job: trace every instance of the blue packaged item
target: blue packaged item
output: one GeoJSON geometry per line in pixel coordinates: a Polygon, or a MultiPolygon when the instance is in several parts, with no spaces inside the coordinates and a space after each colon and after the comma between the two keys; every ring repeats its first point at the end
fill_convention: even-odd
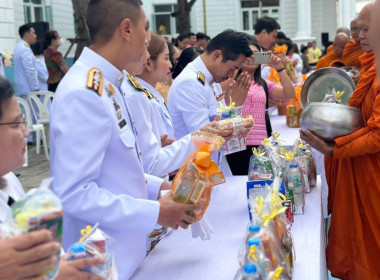
{"type": "MultiPolygon", "coordinates": [[[[264,192],[266,184],[270,186],[273,184],[273,180],[260,180],[262,181],[257,180],[259,181],[248,181],[246,187],[247,185],[247,196],[248,200],[254,199],[256,197],[260,196],[264,196],[264,192]]],[[[283,194],[285,196],[286,194],[285,185],[283,181],[281,183],[279,192],[283,194]]],[[[249,203],[248,204],[249,215],[251,222],[252,220],[251,211],[249,203]]]]}

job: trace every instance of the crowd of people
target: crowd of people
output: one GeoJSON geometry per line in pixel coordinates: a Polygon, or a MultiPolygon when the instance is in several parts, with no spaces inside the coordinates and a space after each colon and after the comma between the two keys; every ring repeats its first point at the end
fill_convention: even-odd
{"type": "MultiPolygon", "coordinates": [[[[295,97],[295,85],[299,85],[303,75],[320,68],[348,66],[352,68],[357,87],[348,104],[359,109],[365,124],[363,128],[350,135],[337,138],[333,144],[326,142],[307,130],[300,130],[300,137],[325,156],[326,176],[329,188],[329,211],[332,220],[327,248],[327,265],[333,275],[345,280],[368,279],[379,279],[380,275],[376,268],[380,247],[380,216],[376,210],[380,187],[376,177],[380,161],[379,89],[375,59],[379,60],[380,44],[375,30],[377,17],[371,16],[374,10],[380,10],[380,3],[366,5],[357,18],[352,20],[350,30],[338,28],[332,47],[327,47],[324,56],[314,41],[299,48],[283,33],[277,21],[269,17],[262,17],[256,21],[254,34],[250,35],[228,29],[211,38],[202,33],[181,34],[174,42],[168,42],[165,37],[148,30],[148,22],[140,1],[124,0],[90,0],[86,20],[91,39],[91,46],[85,49],[70,70],[58,49],[62,44],[62,39],[57,31],[49,29],[43,42],[36,43],[35,31],[29,24],[19,27],[20,40],[14,51],[15,82],[18,95],[25,97],[30,91],[47,90],[55,92],[50,113],[50,138],[52,189],[62,202],[64,210],[62,250],[66,250],[79,239],[81,229],[98,222],[101,229],[113,238],[116,244],[116,257],[119,279],[129,279],[145,258],[148,251],[147,236],[158,227],[178,229],[203,224],[187,214],[201,206],[174,202],[171,192],[161,196],[161,191],[170,190],[170,180],[194,149],[191,133],[198,130],[216,134],[227,140],[232,137],[233,129],[221,129],[216,126],[218,108],[234,102],[235,106],[242,106],[242,114],[254,116],[255,126],[247,125],[241,132],[241,136],[246,138],[247,150],[225,156],[219,152],[213,153],[213,158],[225,175],[247,175],[252,148],[257,146],[272,133],[268,111],[270,100],[288,100],[295,97]],[[269,51],[269,63],[255,62],[255,53],[269,51]],[[285,72],[284,65],[291,63],[295,75],[285,72]],[[274,46],[286,46],[286,52],[276,53],[274,46]],[[278,77],[278,84],[268,79],[274,72],[278,77]]],[[[11,171],[24,164],[25,140],[29,135],[24,117],[18,105],[12,85],[4,78],[0,76],[0,225],[4,220],[12,203],[22,198],[24,194],[21,184],[11,171]]],[[[46,229],[0,241],[0,279],[22,279],[36,276],[56,261],[53,253],[61,249],[46,229]]],[[[58,279],[102,279],[81,270],[88,266],[103,262],[102,257],[70,261],[62,257],[58,279]]]]}

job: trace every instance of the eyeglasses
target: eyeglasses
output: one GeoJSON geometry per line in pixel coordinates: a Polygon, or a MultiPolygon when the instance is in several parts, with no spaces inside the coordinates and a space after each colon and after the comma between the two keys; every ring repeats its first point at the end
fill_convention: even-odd
{"type": "Polygon", "coordinates": [[[17,125],[17,129],[20,125],[25,129],[27,124],[26,117],[24,114],[21,117],[21,121],[17,122],[1,123],[0,124],[1,125],[17,125]]]}

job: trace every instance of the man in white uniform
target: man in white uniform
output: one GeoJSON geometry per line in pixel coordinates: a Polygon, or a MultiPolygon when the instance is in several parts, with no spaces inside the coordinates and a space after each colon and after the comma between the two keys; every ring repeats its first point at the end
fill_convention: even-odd
{"type": "MultiPolygon", "coordinates": [[[[246,60],[246,58],[251,56],[252,52],[249,46],[245,34],[231,30],[226,30],[213,38],[207,47],[205,52],[188,65],[174,81],[169,91],[168,100],[168,108],[173,120],[176,139],[180,138],[189,133],[198,129],[213,119],[219,106],[217,99],[219,99],[213,87],[213,83],[219,83],[226,80],[234,74],[235,70],[239,69],[246,60]]],[[[221,169],[226,176],[232,175],[224,155],[221,159],[221,169]]],[[[220,153],[213,153],[217,155],[220,153]]]]}
{"type": "Polygon", "coordinates": [[[19,34],[21,39],[16,45],[13,56],[15,77],[16,91],[17,95],[25,98],[29,92],[39,90],[38,75],[35,63],[34,55],[29,45],[36,43],[36,36],[34,28],[30,25],[26,24],[19,27],[19,34]]]}
{"type": "Polygon", "coordinates": [[[156,223],[176,229],[180,226],[185,228],[196,220],[185,212],[196,209],[200,206],[180,204],[173,202],[171,193],[157,201],[160,189],[171,187],[168,183],[156,177],[144,175],[133,117],[120,89],[125,75],[121,72],[130,63],[138,63],[146,50],[147,44],[147,20],[140,0],[91,0],[88,7],[87,22],[91,39],[91,47],[84,49],[80,57],[62,80],[55,94],[51,115],[51,171],[54,178],[53,189],[61,199],[65,210],[63,240],[63,246],[66,250],[69,245],[77,241],[80,235],[80,230],[89,224],[100,223],[101,228],[115,240],[116,257],[119,279],[129,279],[145,257],[147,249],[147,236],[153,229],[156,223]]]}

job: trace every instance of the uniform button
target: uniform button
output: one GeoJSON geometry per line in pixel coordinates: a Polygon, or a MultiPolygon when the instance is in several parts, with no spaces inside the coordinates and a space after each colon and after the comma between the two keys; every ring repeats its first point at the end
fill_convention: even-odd
{"type": "Polygon", "coordinates": [[[132,123],[135,124],[135,121],[133,119],[132,123]]]}
{"type": "Polygon", "coordinates": [[[140,157],[142,154],[140,151],[139,153],[140,157]]]}

